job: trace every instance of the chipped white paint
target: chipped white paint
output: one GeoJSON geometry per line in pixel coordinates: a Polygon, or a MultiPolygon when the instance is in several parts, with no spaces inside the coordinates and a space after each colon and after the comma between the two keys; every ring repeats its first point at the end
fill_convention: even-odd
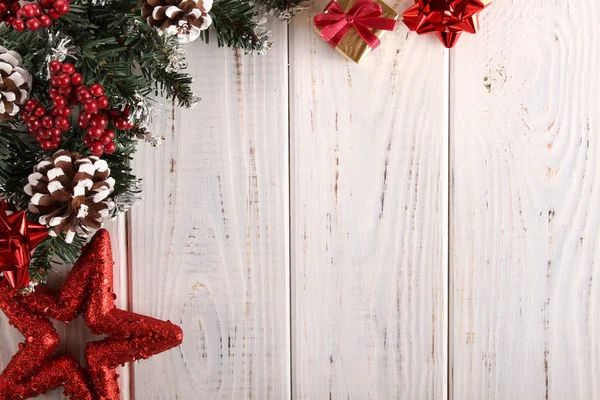
{"type": "MultiPolygon", "coordinates": [[[[598,128],[600,29],[594,18],[600,11],[595,1],[498,1],[483,14],[481,32],[476,36],[464,35],[455,51],[445,51],[435,37],[417,37],[402,26],[384,37],[382,46],[357,67],[333,51],[314,34],[310,21],[328,0],[317,0],[309,12],[296,18],[289,28],[274,24],[276,46],[267,57],[248,57],[211,46],[193,45],[189,61],[202,102],[192,111],[179,111],[167,105],[155,129],[167,139],[160,151],[142,146],[134,167],[145,180],[145,200],[132,211],[126,230],[123,219],[113,229],[120,276],[121,306],[183,325],[186,335],[183,347],[134,365],[131,381],[124,369],[124,399],[538,399],[563,398],[594,399],[600,391],[599,256],[600,188],[598,128]]],[[[0,316],[0,367],[12,356],[20,337],[0,316]]],[[[80,357],[85,327],[77,321],[65,336],[66,350],[80,357]]],[[[393,6],[400,11],[412,1],[400,0],[393,6]]],[[[62,398],[57,390],[45,399],[62,398]]]]}
{"type": "Polygon", "coordinates": [[[266,57],[252,57],[211,46],[194,46],[189,57],[190,70],[194,75],[196,91],[203,99],[193,111],[165,111],[165,118],[156,124],[156,132],[167,139],[160,150],[145,147],[135,161],[136,172],[145,177],[145,200],[131,213],[133,310],[164,318],[170,318],[184,328],[185,340],[180,348],[155,357],[149,362],[135,365],[135,395],[137,399],[289,399],[290,387],[288,204],[288,156],[287,27],[279,23],[275,29],[276,45],[266,57]]]}
{"type": "Polygon", "coordinates": [[[600,26],[597,22],[600,6],[597,0],[568,1],[506,0],[496,2],[484,15],[481,33],[476,37],[465,36],[451,56],[452,107],[451,122],[452,197],[451,216],[451,303],[452,391],[454,399],[596,399],[600,392],[600,231],[600,142],[597,137],[600,124],[599,104],[600,26]]]}
{"type": "Polygon", "coordinates": [[[291,193],[293,393],[296,399],[444,399],[446,391],[446,357],[447,189],[447,71],[445,51],[437,42],[410,35],[404,26],[383,37],[381,46],[359,65],[345,59],[310,30],[313,15],[325,7],[327,0],[318,0],[309,12],[297,17],[292,24],[290,41],[291,119],[291,193]]]}

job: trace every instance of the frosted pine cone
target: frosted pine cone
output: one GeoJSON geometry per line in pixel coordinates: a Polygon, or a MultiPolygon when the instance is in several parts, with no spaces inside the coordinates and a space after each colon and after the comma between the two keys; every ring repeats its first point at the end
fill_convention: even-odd
{"type": "Polygon", "coordinates": [[[8,50],[0,45],[0,122],[7,121],[19,113],[20,107],[28,98],[31,87],[32,79],[28,72],[22,68],[22,58],[17,52],[8,50]]]}
{"type": "Polygon", "coordinates": [[[51,157],[43,160],[34,169],[34,173],[29,176],[25,192],[32,197],[29,206],[31,212],[40,214],[39,223],[46,225],[53,237],[65,232],[65,241],[70,244],[76,234],[82,237],[87,237],[102,227],[104,222],[112,213],[115,208],[114,201],[109,196],[113,193],[115,181],[110,175],[110,170],[106,161],[93,156],[86,157],[64,150],[60,150],[51,157]]]}
{"type": "Polygon", "coordinates": [[[212,7],[213,0],[141,0],[142,4],[142,17],[147,20],[148,24],[159,29],[171,34],[176,34],[183,43],[189,43],[199,38],[201,31],[208,29],[213,21],[208,13],[212,7]]]}

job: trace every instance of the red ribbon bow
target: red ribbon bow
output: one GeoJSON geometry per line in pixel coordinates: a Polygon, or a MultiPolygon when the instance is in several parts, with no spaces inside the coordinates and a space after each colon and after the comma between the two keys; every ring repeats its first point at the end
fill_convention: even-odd
{"type": "Polygon", "coordinates": [[[314,18],[315,27],[322,28],[319,35],[334,47],[338,45],[352,26],[364,41],[373,49],[380,45],[380,39],[370,30],[373,29],[391,31],[395,28],[396,19],[383,18],[381,5],[370,0],[358,0],[350,10],[346,13],[335,0],[329,3],[326,8],[324,13],[316,15],[314,18]]]}
{"type": "Polygon", "coordinates": [[[47,228],[41,225],[28,222],[24,211],[22,211],[9,215],[7,211],[5,202],[3,200],[0,204],[0,270],[11,286],[19,289],[29,285],[29,276],[28,271],[31,258],[31,251],[47,237],[48,233],[47,228]]]}

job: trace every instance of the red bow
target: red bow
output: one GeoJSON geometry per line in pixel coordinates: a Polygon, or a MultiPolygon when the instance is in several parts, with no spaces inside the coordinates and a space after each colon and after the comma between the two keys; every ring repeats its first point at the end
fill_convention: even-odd
{"type": "Polygon", "coordinates": [[[344,11],[335,0],[329,3],[326,8],[325,13],[319,14],[314,17],[315,26],[322,29],[319,35],[334,47],[339,44],[350,28],[354,27],[362,39],[374,50],[380,43],[379,39],[370,29],[385,30],[390,31],[394,29],[397,20],[382,17],[382,9],[381,5],[370,0],[358,0],[350,10],[346,14],[344,11]]]}
{"type": "Polygon", "coordinates": [[[41,225],[28,222],[24,210],[10,215],[6,211],[6,205],[3,200],[0,204],[0,270],[12,287],[20,289],[28,285],[29,281],[28,269],[31,258],[31,251],[47,237],[48,233],[47,228],[41,225]]]}

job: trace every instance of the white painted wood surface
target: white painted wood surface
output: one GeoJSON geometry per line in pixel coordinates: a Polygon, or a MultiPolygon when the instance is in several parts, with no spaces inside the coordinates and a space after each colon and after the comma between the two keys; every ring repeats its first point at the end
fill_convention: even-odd
{"type": "MultiPolygon", "coordinates": [[[[167,104],[155,130],[167,140],[159,150],[143,146],[133,167],[145,181],[145,198],[130,215],[111,226],[117,261],[121,307],[177,322],[185,329],[184,346],[123,370],[124,399],[579,399],[596,399],[600,390],[600,274],[598,222],[600,215],[600,143],[596,138],[599,104],[600,29],[594,18],[600,11],[596,0],[498,1],[483,14],[481,33],[463,36],[455,50],[445,51],[434,36],[417,37],[401,25],[359,66],[345,60],[315,35],[310,20],[327,2],[319,0],[289,25],[273,23],[275,46],[267,57],[249,57],[202,44],[191,46],[189,63],[202,101],[193,111],[180,111],[167,104]]],[[[22,338],[1,316],[0,367],[4,366],[22,338]]],[[[78,321],[64,333],[65,351],[80,357],[86,333],[78,321]]],[[[399,0],[391,4],[400,12],[412,1],[399,0]]],[[[40,398],[61,399],[60,390],[40,398]]]]}
{"type": "Polygon", "coordinates": [[[382,38],[382,46],[359,65],[342,57],[311,31],[312,17],[326,6],[328,0],[321,0],[292,23],[290,40],[291,138],[292,348],[293,398],[301,399],[443,399],[446,392],[446,367],[447,183],[447,88],[445,52],[437,43],[408,34],[404,25],[382,38]],[[418,60],[429,60],[426,69],[418,60]]]}
{"type": "Polygon", "coordinates": [[[289,269],[288,140],[287,27],[278,23],[274,29],[275,46],[266,57],[249,57],[223,49],[198,45],[191,49],[189,60],[197,92],[204,98],[193,111],[166,110],[164,120],[157,122],[157,132],[167,139],[159,151],[146,147],[135,160],[136,171],[145,178],[146,193],[144,201],[131,213],[133,310],[164,318],[170,318],[184,328],[185,340],[181,347],[135,366],[135,397],[139,399],[199,399],[212,398],[285,399],[290,395],[290,344],[289,269]]]}
{"type": "Polygon", "coordinates": [[[452,107],[451,116],[452,201],[451,212],[451,306],[452,390],[454,399],[596,399],[600,394],[600,262],[598,221],[600,214],[600,143],[597,135],[600,124],[600,103],[598,69],[600,65],[600,27],[597,22],[600,5],[597,1],[537,0],[497,1],[484,15],[482,32],[477,37],[465,37],[451,56],[452,107]]]}

